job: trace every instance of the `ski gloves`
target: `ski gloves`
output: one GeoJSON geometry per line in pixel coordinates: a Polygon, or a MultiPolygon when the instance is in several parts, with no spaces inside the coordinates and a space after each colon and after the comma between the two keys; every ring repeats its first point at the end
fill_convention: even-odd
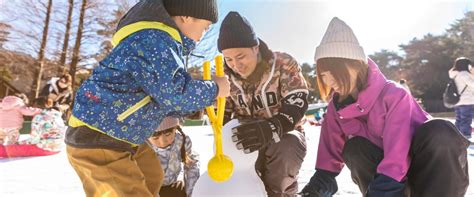
{"type": "Polygon", "coordinates": [[[283,130],[280,121],[276,118],[270,118],[265,120],[259,120],[247,122],[243,122],[241,125],[236,127],[232,129],[233,134],[232,138],[233,142],[236,142],[236,145],[239,150],[244,150],[244,153],[250,153],[260,149],[265,145],[271,142],[279,142],[280,138],[283,134],[283,130]]]}
{"type": "Polygon", "coordinates": [[[324,170],[319,169],[315,169],[317,170],[311,178],[309,182],[302,190],[299,194],[304,197],[330,197],[337,192],[338,188],[335,178],[339,173],[336,173],[324,170]]]}
{"type": "Polygon", "coordinates": [[[393,179],[392,178],[382,174],[377,174],[374,179],[369,185],[366,197],[376,197],[380,196],[389,197],[403,197],[404,195],[405,184],[397,181],[393,179]]]}

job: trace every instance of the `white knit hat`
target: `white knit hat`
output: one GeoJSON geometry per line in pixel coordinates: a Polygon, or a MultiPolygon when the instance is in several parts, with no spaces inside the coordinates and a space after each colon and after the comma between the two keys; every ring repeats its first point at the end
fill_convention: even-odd
{"type": "Polygon", "coordinates": [[[174,117],[167,117],[163,119],[159,126],[156,130],[157,131],[162,131],[176,126],[179,125],[179,119],[174,117]]]}
{"type": "Polygon", "coordinates": [[[367,63],[367,58],[362,47],[360,46],[358,41],[351,28],[343,21],[336,17],[334,17],[331,21],[321,41],[320,45],[316,48],[315,57],[315,61],[322,58],[332,57],[339,58],[345,58],[350,59],[361,60],[367,63]]]}

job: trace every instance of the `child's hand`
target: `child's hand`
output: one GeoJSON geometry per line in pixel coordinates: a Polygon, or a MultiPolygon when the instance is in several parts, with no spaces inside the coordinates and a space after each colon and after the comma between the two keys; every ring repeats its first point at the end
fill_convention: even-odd
{"type": "Polygon", "coordinates": [[[219,91],[217,97],[228,97],[230,94],[230,84],[228,78],[228,76],[220,77],[216,77],[218,76],[214,77],[214,82],[218,85],[219,89],[219,91]]]}

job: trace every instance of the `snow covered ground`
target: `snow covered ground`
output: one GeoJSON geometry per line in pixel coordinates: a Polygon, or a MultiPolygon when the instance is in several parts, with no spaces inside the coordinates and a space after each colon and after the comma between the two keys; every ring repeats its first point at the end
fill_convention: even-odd
{"type": "MultiPolygon", "coordinates": [[[[64,150],[60,153],[52,156],[8,159],[0,159],[0,196],[13,197],[47,196],[52,197],[58,196],[79,197],[84,196],[81,183],[74,171],[69,164],[64,150]]],[[[207,163],[213,155],[213,139],[211,127],[206,126],[196,126],[192,127],[185,127],[184,132],[191,136],[193,142],[194,150],[200,153],[201,167],[201,173],[205,172],[207,167],[207,163]]],[[[299,181],[300,189],[306,184],[314,172],[314,166],[319,138],[320,127],[312,126],[305,124],[308,148],[308,152],[300,172],[299,181]]],[[[335,196],[353,197],[361,195],[357,187],[351,180],[349,171],[345,168],[337,178],[339,190],[335,196]]],[[[468,150],[470,164],[474,163],[474,147],[468,150]]],[[[474,187],[470,186],[466,195],[474,197],[474,187]]],[[[474,168],[470,166],[469,171],[471,176],[470,182],[474,182],[474,168]]]]}

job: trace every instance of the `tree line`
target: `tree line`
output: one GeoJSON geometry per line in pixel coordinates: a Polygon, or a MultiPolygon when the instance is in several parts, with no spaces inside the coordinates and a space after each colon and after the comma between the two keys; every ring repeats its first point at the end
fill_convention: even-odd
{"type": "MultiPolygon", "coordinates": [[[[23,0],[6,2],[0,9],[0,64],[0,72],[2,80],[11,81],[19,86],[24,86],[23,91],[33,98],[37,96],[40,88],[50,77],[68,73],[74,76],[75,86],[88,77],[92,68],[113,49],[110,41],[119,20],[136,1],[132,0],[69,0],[65,1],[49,0],[23,0]]],[[[462,56],[474,59],[474,12],[466,12],[464,17],[455,21],[440,35],[433,35],[429,33],[420,38],[414,38],[406,44],[400,44],[398,52],[384,49],[369,55],[378,65],[387,78],[396,81],[402,79],[406,80],[414,96],[421,99],[427,111],[440,111],[447,110],[441,105],[442,93],[448,80],[448,72],[456,58],[462,56]]],[[[315,76],[317,66],[312,63],[302,63],[302,72],[310,87],[310,100],[315,101],[319,98],[315,76]]],[[[200,65],[194,65],[187,68],[196,78],[200,77],[200,65]]]]}

